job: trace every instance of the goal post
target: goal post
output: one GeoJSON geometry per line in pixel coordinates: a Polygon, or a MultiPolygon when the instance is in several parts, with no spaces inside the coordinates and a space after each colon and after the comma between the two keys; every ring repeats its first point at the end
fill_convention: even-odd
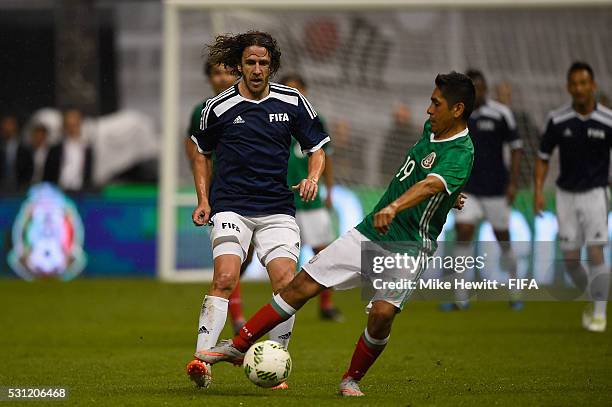
{"type": "Polygon", "coordinates": [[[400,104],[408,106],[415,127],[422,123],[434,73],[475,66],[484,70],[489,79],[511,81],[516,87],[515,99],[540,122],[544,112],[564,100],[563,73],[572,58],[590,59],[597,70],[599,84],[612,85],[609,37],[612,0],[271,0],[166,0],[163,4],[162,69],[160,181],[158,202],[157,271],[159,278],[168,281],[205,281],[212,277],[212,259],[199,261],[198,257],[210,257],[206,233],[200,228],[186,229],[190,214],[196,203],[193,183],[186,169],[182,145],[188,113],[196,101],[210,95],[201,73],[203,45],[218,33],[259,29],[271,31],[281,43],[283,62],[288,72],[300,71],[309,83],[311,101],[326,120],[338,153],[337,174],[342,196],[353,206],[355,196],[367,201],[371,191],[380,191],[388,180],[384,162],[388,152],[405,151],[403,141],[384,134],[394,121],[391,112],[400,104]],[[368,47],[369,55],[347,46],[347,38],[355,38],[360,47],[368,47]],[[586,21],[591,31],[586,34],[579,31],[586,21]],[[363,93],[350,90],[349,86],[364,87],[363,93]],[[308,41],[314,41],[320,49],[309,48],[308,41]],[[440,32],[434,33],[431,26],[439,24],[440,32]],[[545,22],[548,14],[559,21],[545,22]],[[357,104],[361,97],[369,108],[357,104]],[[441,38],[432,43],[432,32],[441,38]],[[377,76],[382,66],[384,75],[377,76]]]}

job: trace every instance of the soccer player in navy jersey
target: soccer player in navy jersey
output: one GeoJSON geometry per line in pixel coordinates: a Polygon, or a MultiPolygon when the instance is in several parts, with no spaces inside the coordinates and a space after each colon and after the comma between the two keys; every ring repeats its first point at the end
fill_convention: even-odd
{"type": "MultiPolygon", "coordinates": [[[[510,245],[509,225],[511,209],[516,193],[522,153],[522,141],[518,134],[514,115],[508,107],[487,97],[488,89],[483,72],[470,68],[465,74],[473,81],[476,92],[475,107],[467,123],[474,146],[475,154],[473,169],[464,191],[468,198],[462,211],[455,211],[455,227],[457,235],[457,242],[455,248],[455,256],[465,257],[473,254],[472,242],[480,222],[485,219],[491,223],[495,237],[500,244],[501,254],[501,263],[505,272],[512,278],[517,278],[516,261],[510,245]],[[503,151],[505,144],[511,149],[510,171],[504,166],[503,151]]],[[[445,311],[466,309],[469,304],[467,290],[455,290],[456,301],[442,304],[440,308],[445,311]]],[[[511,291],[510,307],[515,310],[522,309],[523,303],[520,299],[518,291],[511,291]]],[[[461,279],[472,279],[473,269],[470,273],[462,274],[461,279]]]]}
{"type": "MultiPolygon", "coordinates": [[[[308,176],[293,187],[304,201],[312,201],[318,192],[318,180],[324,168],[325,156],[322,146],[329,141],[316,112],[302,94],[295,89],[268,81],[280,68],[281,52],[274,38],[263,32],[251,31],[237,35],[219,35],[209,47],[209,57],[212,63],[223,64],[241,78],[235,85],[206,102],[201,114],[200,130],[191,136],[199,152],[192,164],[198,204],[192,215],[193,223],[199,226],[212,222],[211,236],[214,262],[213,282],[202,306],[199,322],[198,349],[205,350],[215,345],[225,322],[227,311],[227,299],[238,281],[240,267],[252,242],[259,259],[268,271],[273,291],[277,292],[293,279],[300,250],[300,234],[295,219],[294,195],[286,184],[289,153],[292,135],[298,141],[303,152],[309,155],[308,176]],[[211,178],[211,155],[215,153],[215,175],[211,178]]],[[[190,377],[197,385],[207,387],[211,380],[210,366],[197,359],[189,363],[187,370],[190,377]]],[[[295,318],[290,318],[270,332],[270,338],[287,347],[295,318]]]]}
{"type": "Polygon", "coordinates": [[[549,113],[546,129],[542,137],[535,168],[535,180],[534,211],[539,214],[544,208],[543,184],[548,171],[549,161],[555,147],[559,148],[560,174],[556,182],[556,206],[559,229],[558,236],[563,254],[565,267],[577,287],[587,291],[594,302],[588,305],[582,316],[583,327],[589,331],[602,332],[606,330],[606,310],[610,281],[610,272],[605,263],[603,248],[608,244],[609,179],[610,149],[612,142],[612,111],[596,102],[595,95],[596,85],[592,68],[584,62],[574,62],[567,72],[567,88],[573,102],[549,113]],[[588,271],[581,266],[581,248],[586,245],[588,256],[588,271]]]}
{"type": "MultiPolygon", "coordinates": [[[[204,73],[212,90],[216,96],[233,85],[237,78],[230,70],[221,64],[213,64],[207,59],[204,65],[204,73]]],[[[200,126],[201,112],[207,99],[202,102],[198,102],[194,107],[190,116],[189,126],[187,130],[187,136],[184,143],[186,155],[191,165],[199,153],[196,145],[191,139],[191,135],[199,131],[200,126]]],[[[240,284],[238,283],[228,299],[228,309],[232,322],[232,326],[235,333],[243,326],[245,321],[242,309],[240,289],[240,284]]],[[[252,260],[253,250],[251,246],[244,262],[241,267],[240,274],[242,275],[252,260]]]]}

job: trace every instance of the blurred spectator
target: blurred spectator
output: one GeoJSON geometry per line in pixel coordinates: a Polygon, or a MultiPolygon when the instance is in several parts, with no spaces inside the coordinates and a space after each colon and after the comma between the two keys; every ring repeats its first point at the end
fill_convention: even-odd
{"type": "Polygon", "coordinates": [[[0,119],[0,189],[3,193],[15,190],[17,183],[16,165],[17,159],[17,152],[19,145],[19,127],[17,119],[15,115],[9,113],[3,115],[0,119]]]}
{"type": "Polygon", "coordinates": [[[52,147],[49,151],[45,168],[43,179],[56,184],[66,191],[74,192],[92,188],[92,178],[93,152],[91,147],[82,136],[82,116],[79,110],[72,108],[63,111],[62,130],[63,138],[62,142],[52,147]]]}
{"type": "Polygon", "coordinates": [[[534,164],[539,146],[539,136],[537,127],[528,112],[524,110],[516,108],[512,102],[512,85],[506,81],[501,81],[495,88],[495,99],[499,102],[509,107],[514,115],[516,121],[518,136],[523,142],[523,158],[521,162],[517,188],[525,188],[531,185],[534,164]]]}
{"type": "Polygon", "coordinates": [[[409,148],[419,140],[421,133],[412,123],[412,115],[410,109],[404,104],[400,103],[395,108],[393,112],[393,124],[386,136],[383,151],[382,159],[379,161],[381,166],[382,180],[385,185],[396,173],[398,168],[400,168],[409,148]]]}
{"type": "Polygon", "coordinates": [[[42,181],[43,179],[45,166],[49,150],[48,130],[46,126],[42,124],[36,124],[32,126],[30,136],[30,144],[22,143],[20,144],[17,155],[17,183],[20,190],[25,189],[31,185],[42,181]]]}

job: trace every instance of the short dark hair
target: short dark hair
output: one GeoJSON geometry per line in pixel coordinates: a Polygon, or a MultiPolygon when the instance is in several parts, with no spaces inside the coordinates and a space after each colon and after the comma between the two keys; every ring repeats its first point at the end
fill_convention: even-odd
{"type": "Polygon", "coordinates": [[[307,84],[303,76],[297,73],[291,73],[284,75],[279,82],[285,85],[290,82],[297,82],[301,87],[305,89],[307,88],[307,84]]]}
{"type": "Polygon", "coordinates": [[[589,74],[592,80],[594,80],[594,73],[592,68],[588,63],[581,61],[574,61],[568,70],[567,75],[567,80],[569,81],[571,75],[575,72],[583,70],[586,70],[589,74]]]}
{"type": "Polygon", "coordinates": [[[465,75],[471,79],[473,81],[480,80],[486,85],[487,83],[483,73],[480,70],[471,68],[467,70],[466,69],[465,75]]]}
{"type": "Polygon", "coordinates": [[[208,62],[213,65],[222,64],[228,68],[236,76],[242,76],[238,68],[241,64],[243,51],[248,47],[253,46],[260,46],[266,48],[271,57],[270,70],[271,77],[280,69],[281,56],[281,52],[277,42],[271,35],[265,32],[257,31],[248,31],[248,32],[235,35],[230,34],[220,35],[217,36],[214,43],[208,45],[209,52],[208,57],[208,62]]]}
{"type": "Polygon", "coordinates": [[[472,80],[466,75],[453,71],[447,74],[438,74],[435,80],[436,85],[449,105],[449,108],[458,103],[463,103],[464,109],[462,117],[466,122],[473,110],[475,98],[475,89],[472,80]]]}

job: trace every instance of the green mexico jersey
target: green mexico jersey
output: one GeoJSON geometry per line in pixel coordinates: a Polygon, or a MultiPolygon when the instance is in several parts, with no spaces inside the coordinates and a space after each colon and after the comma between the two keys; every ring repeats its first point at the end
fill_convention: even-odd
{"type": "MultiPolygon", "coordinates": [[[[294,185],[296,185],[303,179],[308,178],[308,155],[303,154],[299,143],[293,138],[292,138],[290,150],[290,155],[288,163],[287,183],[290,188],[294,185]]],[[[294,201],[296,210],[310,210],[322,208],[324,205],[320,198],[319,192],[313,201],[307,202],[302,201],[298,193],[294,193],[294,201]]],[[[329,146],[330,143],[326,143],[323,148],[328,156],[331,152],[329,146]]],[[[319,116],[325,132],[327,133],[324,120],[319,116]]]]}
{"type": "Polygon", "coordinates": [[[380,200],[375,207],[356,228],[371,241],[395,241],[414,242],[425,252],[433,254],[437,247],[437,238],[442,230],[448,213],[453,207],[461,190],[470,176],[474,154],[473,144],[467,130],[444,140],[435,140],[431,131],[431,124],[427,121],[422,135],[418,142],[410,149],[402,167],[398,171],[380,200]],[[431,175],[439,178],[445,183],[445,190],[432,196],[415,206],[399,212],[390,225],[388,233],[380,235],[374,227],[374,215],[399,197],[411,187],[431,175]]]}
{"type": "Polygon", "coordinates": [[[200,126],[201,114],[203,107],[203,103],[199,103],[194,106],[190,118],[189,126],[187,130],[187,137],[190,137],[198,131],[200,130],[200,126]]]}

